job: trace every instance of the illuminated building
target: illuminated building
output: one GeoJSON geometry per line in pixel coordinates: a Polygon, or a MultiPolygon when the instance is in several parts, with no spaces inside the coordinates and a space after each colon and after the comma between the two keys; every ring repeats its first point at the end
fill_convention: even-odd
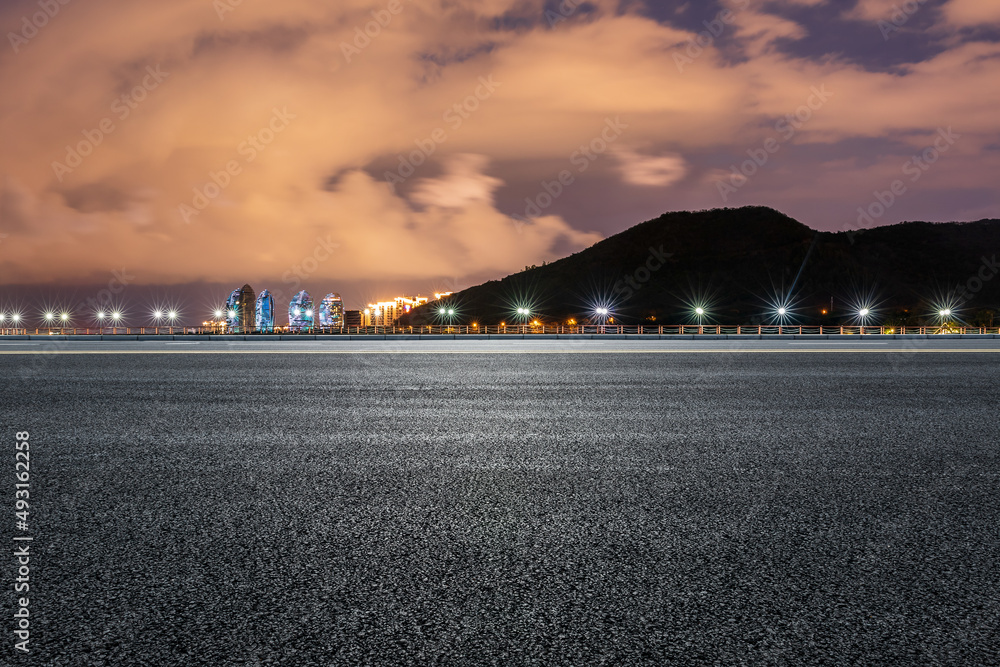
{"type": "Polygon", "coordinates": [[[264,332],[271,332],[274,328],[274,311],[273,298],[267,289],[261,291],[256,301],[255,316],[256,330],[264,332]]]}
{"type": "Polygon", "coordinates": [[[413,309],[429,302],[429,298],[418,296],[414,296],[412,297],[396,297],[395,300],[397,317],[410,312],[413,309]]]}
{"type": "Polygon", "coordinates": [[[397,318],[397,301],[388,301],[369,304],[363,312],[363,326],[392,326],[397,318]]]}
{"type": "Polygon", "coordinates": [[[233,291],[226,303],[225,321],[227,329],[232,332],[246,333],[253,330],[255,322],[255,306],[256,296],[251,286],[247,284],[240,288],[233,291]]]}
{"type": "Polygon", "coordinates": [[[319,305],[319,326],[323,328],[339,328],[344,326],[344,304],[339,294],[335,293],[331,293],[325,296],[319,305]]]}
{"type": "Polygon", "coordinates": [[[439,300],[448,296],[450,296],[455,293],[453,292],[448,291],[450,292],[434,293],[434,300],[439,300]]]}
{"type": "Polygon", "coordinates": [[[289,306],[289,326],[293,331],[297,331],[312,328],[314,323],[314,317],[313,302],[308,292],[303,290],[296,294],[293,298],[289,306]]]}
{"type": "Polygon", "coordinates": [[[238,316],[239,314],[238,305],[240,290],[236,289],[231,294],[226,303],[225,313],[223,314],[226,330],[235,330],[238,326],[238,316]]]}
{"type": "Polygon", "coordinates": [[[393,326],[401,316],[410,312],[415,308],[429,303],[430,298],[419,296],[400,296],[391,301],[385,301],[374,303],[370,303],[362,313],[362,326],[393,326]]]}

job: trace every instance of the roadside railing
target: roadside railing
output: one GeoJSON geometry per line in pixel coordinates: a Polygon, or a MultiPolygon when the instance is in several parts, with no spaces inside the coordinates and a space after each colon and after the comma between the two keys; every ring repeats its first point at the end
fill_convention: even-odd
{"type": "Polygon", "coordinates": [[[489,326],[469,325],[379,326],[366,327],[310,328],[299,330],[281,328],[269,331],[229,331],[218,328],[194,327],[137,327],[0,329],[0,336],[29,335],[140,335],[145,336],[168,335],[317,335],[471,335],[475,334],[510,335],[657,335],[662,336],[679,335],[800,335],[935,335],[944,333],[967,335],[1000,335],[1000,327],[958,327],[922,326],[890,327],[886,326],[770,325],[686,325],[493,325],[489,326]]]}

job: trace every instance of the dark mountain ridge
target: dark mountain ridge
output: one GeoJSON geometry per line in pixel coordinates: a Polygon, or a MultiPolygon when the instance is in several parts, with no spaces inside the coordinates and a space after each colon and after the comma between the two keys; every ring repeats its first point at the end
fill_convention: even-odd
{"type": "Polygon", "coordinates": [[[696,307],[704,308],[703,322],[729,325],[776,322],[779,305],[788,308],[791,323],[847,323],[856,319],[861,308],[871,308],[871,323],[900,324],[930,323],[944,307],[953,310],[958,321],[992,327],[1000,308],[1000,267],[995,259],[1000,248],[1000,220],[959,223],[908,222],[861,231],[819,232],[766,206],[741,208],[669,213],[633,227],[563,259],[464,290],[445,300],[417,309],[404,320],[405,325],[449,321],[437,314],[442,306],[456,309],[455,322],[493,324],[525,321],[516,309],[529,308],[529,320],[547,323],[596,321],[595,308],[607,307],[616,322],[673,324],[697,322],[696,307]]]}

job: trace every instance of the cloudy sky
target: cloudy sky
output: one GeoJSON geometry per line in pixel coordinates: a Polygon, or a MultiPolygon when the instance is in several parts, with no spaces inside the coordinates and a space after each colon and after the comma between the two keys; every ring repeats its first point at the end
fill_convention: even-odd
{"type": "Polygon", "coordinates": [[[866,225],[912,220],[950,221],[1000,217],[1000,2],[981,0],[725,0],[700,2],[673,0],[335,0],[134,0],[0,0],[0,85],[0,285],[106,285],[123,271],[132,287],[250,284],[286,294],[299,287],[344,293],[349,306],[402,292],[460,288],[562,256],[666,211],[760,204],[772,206],[817,229],[830,230],[866,225]]]}

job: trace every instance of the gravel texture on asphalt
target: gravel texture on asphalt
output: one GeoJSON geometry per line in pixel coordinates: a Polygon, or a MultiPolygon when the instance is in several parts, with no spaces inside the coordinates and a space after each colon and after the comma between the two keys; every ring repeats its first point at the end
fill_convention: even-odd
{"type": "MultiPolygon", "coordinates": [[[[31,431],[32,654],[20,657],[13,649],[10,582],[3,598],[8,644],[0,649],[0,665],[342,665],[359,664],[628,665],[980,665],[1000,663],[999,357],[985,354],[844,354],[723,355],[103,355],[0,356],[0,400],[10,479],[15,431],[31,431]]],[[[13,515],[13,487],[5,482],[4,503],[13,515]]],[[[2,537],[11,545],[12,517],[2,523],[2,537]]],[[[12,582],[15,561],[7,556],[1,566],[12,582]]]]}

